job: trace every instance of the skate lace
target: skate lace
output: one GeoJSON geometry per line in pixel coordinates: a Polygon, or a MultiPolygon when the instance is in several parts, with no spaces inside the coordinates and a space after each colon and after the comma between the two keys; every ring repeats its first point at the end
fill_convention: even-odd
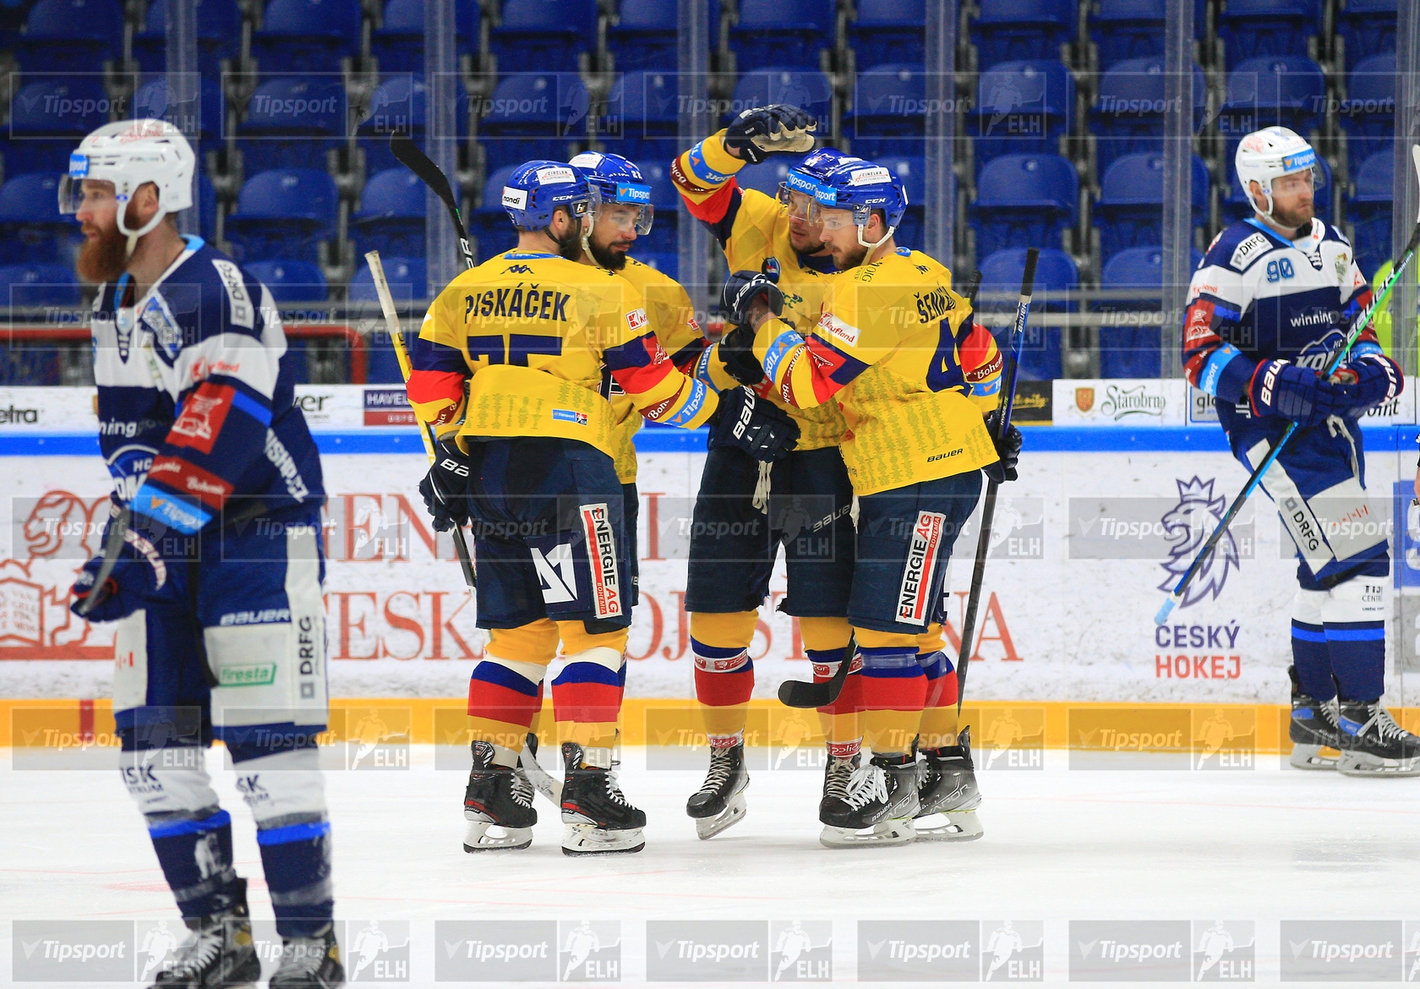
{"type": "Polygon", "coordinates": [[[523,807],[529,807],[533,804],[534,789],[529,777],[521,769],[513,770],[513,776],[510,795],[513,801],[523,807]]]}
{"type": "Polygon", "coordinates": [[[179,978],[190,978],[198,976],[215,963],[220,957],[223,945],[222,926],[219,923],[189,932],[188,936],[177,948],[161,969],[167,975],[179,978]]]}
{"type": "Polygon", "coordinates": [[[608,799],[621,806],[629,808],[631,805],[619,788],[619,785],[614,772],[606,770],[604,782],[605,788],[605,793],[608,799]]]}
{"type": "Polygon", "coordinates": [[[875,801],[886,801],[888,797],[885,772],[875,766],[869,765],[855,770],[847,788],[846,802],[852,809],[859,809],[875,801]]]}
{"type": "Polygon", "coordinates": [[[824,792],[825,797],[831,797],[846,801],[849,797],[849,787],[855,769],[851,760],[833,758],[830,764],[824,792]]]}
{"type": "Polygon", "coordinates": [[[283,977],[289,978],[314,976],[321,968],[327,953],[325,939],[317,937],[306,938],[297,937],[284,940],[280,962],[277,970],[272,977],[272,984],[276,983],[283,977]]]}
{"type": "Polygon", "coordinates": [[[729,750],[713,749],[711,753],[710,766],[706,777],[699,791],[701,793],[715,793],[728,782],[733,770],[729,750]]]}
{"type": "Polygon", "coordinates": [[[1377,733],[1383,740],[1392,741],[1404,739],[1407,733],[1392,717],[1384,707],[1376,705],[1370,720],[1370,725],[1374,726],[1377,733]]]}

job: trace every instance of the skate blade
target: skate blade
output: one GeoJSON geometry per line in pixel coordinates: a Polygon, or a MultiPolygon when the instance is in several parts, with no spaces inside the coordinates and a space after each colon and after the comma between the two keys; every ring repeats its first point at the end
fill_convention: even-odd
{"type": "Polygon", "coordinates": [[[1386,759],[1364,753],[1346,751],[1341,754],[1336,767],[1341,774],[1356,777],[1392,777],[1399,778],[1420,776],[1420,759],[1414,758],[1402,760],[1386,759]]]}
{"type": "Polygon", "coordinates": [[[598,828],[591,824],[565,823],[562,845],[563,853],[567,855],[580,855],[618,853],[633,853],[641,851],[645,846],[643,828],[608,830],[598,828]]]}
{"type": "Polygon", "coordinates": [[[712,838],[736,824],[747,815],[747,802],[742,793],[736,793],[731,798],[722,812],[711,818],[695,819],[696,835],[702,840],[712,838]]]}
{"type": "Polygon", "coordinates": [[[1340,756],[1340,751],[1334,748],[1323,746],[1307,744],[1295,744],[1289,759],[1289,764],[1294,767],[1305,770],[1332,770],[1337,769],[1340,756]]]}
{"type": "Polygon", "coordinates": [[[975,810],[954,810],[919,816],[913,823],[917,839],[931,841],[969,841],[981,838],[985,832],[975,810]]]}
{"type": "Polygon", "coordinates": [[[522,849],[529,847],[532,840],[532,828],[509,828],[500,826],[485,820],[470,820],[463,843],[464,852],[472,853],[489,850],[522,849]]]}
{"type": "Polygon", "coordinates": [[[888,819],[868,829],[857,830],[848,828],[825,825],[819,837],[820,844],[832,849],[903,845],[913,842],[916,835],[912,819],[888,819]]]}

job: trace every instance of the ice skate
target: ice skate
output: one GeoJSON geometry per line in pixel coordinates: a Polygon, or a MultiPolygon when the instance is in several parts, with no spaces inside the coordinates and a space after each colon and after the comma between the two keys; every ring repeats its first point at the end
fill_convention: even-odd
{"type": "Polygon", "coordinates": [[[868,765],[857,768],[848,784],[846,799],[825,797],[820,810],[820,819],[824,826],[819,842],[830,848],[904,844],[913,841],[915,836],[913,821],[918,809],[917,771],[915,762],[908,757],[874,756],[868,765]]]}
{"type": "Polygon", "coordinates": [[[519,767],[526,775],[538,793],[555,806],[560,806],[562,781],[554,779],[542,766],[538,760],[538,739],[536,733],[530,731],[526,736],[524,748],[519,759],[519,767]]]}
{"type": "Polygon", "coordinates": [[[270,989],[334,989],[345,984],[345,975],[341,961],[339,948],[332,928],[328,926],[322,934],[310,937],[283,938],[283,946],[279,966],[269,982],[270,989]]]}
{"type": "Polygon", "coordinates": [[[584,760],[587,754],[579,744],[569,742],[562,745],[565,771],[562,789],[561,817],[564,824],[563,851],[568,855],[620,852],[638,852],[644,848],[645,813],[630,804],[620,789],[608,755],[606,766],[592,765],[584,760]]]}
{"type": "Polygon", "coordinates": [[[1321,702],[1301,690],[1295,667],[1288,668],[1292,684],[1291,704],[1292,710],[1289,725],[1289,737],[1293,746],[1289,761],[1291,765],[1299,769],[1322,770],[1337,768],[1342,741],[1338,724],[1338,703],[1336,698],[1321,702]]]}
{"type": "Polygon", "coordinates": [[[968,726],[959,733],[957,745],[923,750],[918,791],[920,808],[913,826],[919,839],[964,841],[980,838],[984,832],[976,811],[982,800],[976,783],[970,749],[970,730],[968,726]]]}
{"type": "Polygon", "coordinates": [[[1342,746],[1337,768],[1343,774],[1354,776],[1394,776],[1399,777],[1420,775],[1420,738],[1399,726],[1380,702],[1346,701],[1339,704],[1339,727],[1342,734],[1342,746]]]}
{"type": "Polygon", "coordinates": [[[825,820],[824,815],[842,807],[848,801],[849,787],[860,765],[860,753],[855,753],[851,757],[843,758],[830,755],[826,761],[823,788],[823,793],[819,807],[820,821],[825,820]]]}
{"type": "Polygon", "coordinates": [[[235,903],[228,909],[208,917],[183,919],[189,931],[188,936],[163,963],[156,975],[152,989],[209,989],[254,986],[261,977],[261,963],[254,944],[245,894],[246,881],[238,878],[235,903]]]}
{"type": "Polygon", "coordinates": [[[463,844],[465,852],[501,849],[523,849],[531,844],[533,826],[538,818],[533,803],[533,787],[521,770],[493,764],[494,747],[486,741],[477,740],[472,743],[473,763],[465,793],[464,816],[469,823],[463,844]]]}
{"type": "Polygon", "coordinates": [[[714,837],[740,821],[747,812],[747,803],[743,792],[748,786],[749,778],[744,765],[744,747],[742,741],[732,746],[721,748],[711,746],[709,771],[700,789],[687,800],[686,813],[694,819],[698,838],[705,839],[714,837]]]}

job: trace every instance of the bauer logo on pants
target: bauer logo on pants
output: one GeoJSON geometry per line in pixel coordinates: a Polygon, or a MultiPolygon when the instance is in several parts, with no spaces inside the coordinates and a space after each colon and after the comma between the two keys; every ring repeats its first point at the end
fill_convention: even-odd
{"type": "Polygon", "coordinates": [[[616,617],[623,614],[615,534],[610,520],[607,504],[582,505],[580,511],[584,530],[591,573],[595,612],[598,618],[616,617]]]}
{"type": "Polygon", "coordinates": [[[943,513],[919,512],[910,540],[907,562],[900,587],[897,620],[906,624],[925,625],[927,621],[928,601],[932,584],[932,578],[940,551],[946,518],[943,513]]]}

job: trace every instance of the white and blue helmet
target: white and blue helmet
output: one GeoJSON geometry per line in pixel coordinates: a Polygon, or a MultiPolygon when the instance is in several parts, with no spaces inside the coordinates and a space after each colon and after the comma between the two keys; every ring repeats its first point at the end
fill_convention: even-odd
{"type": "Polygon", "coordinates": [[[651,202],[651,188],[636,163],[620,155],[589,151],[578,154],[569,161],[587,178],[594,207],[611,203],[634,205],[640,207],[633,227],[638,235],[650,234],[654,218],[654,208],[651,202]]]}
{"type": "Polygon", "coordinates": [[[817,180],[817,187],[812,191],[819,209],[838,209],[851,210],[858,230],[858,243],[864,247],[875,248],[890,238],[901,221],[908,204],[907,196],[902,182],[890,168],[856,157],[843,157],[817,180]],[[864,240],[864,231],[874,210],[882,210],[887,231],[875,244],[864,240]]]}
{"type": "Polygon", "coordinates": [[[516,227],[523,230],[540,230],[549,226],[556,208],[567,207],[574,218],[587,215],[591,201],[591,194],[587,180],[580,170],[566,163],[549,160],[530,160],[516,168],[503,187],[501,203],[516,227]]]}
{"type": "Polygon", "coordinates": [[[1280,126],[1271,126],[1246,135],[1239,144],[1235,154],[1235,168],[1240,184],[1250,203],[1264,217],[1271,219],[1274,207],[1272,185],[1274,179],[1298,172],[1311,172],[1314,190],[1325,184],[1325,175],[1321,168],[1315,151],[1305,138],[1288,128],[1280,126]],[[1263,192],[1266,210],[1257,209],[1250,187],[1251,181],[1257,181],[1263,192]]]}

